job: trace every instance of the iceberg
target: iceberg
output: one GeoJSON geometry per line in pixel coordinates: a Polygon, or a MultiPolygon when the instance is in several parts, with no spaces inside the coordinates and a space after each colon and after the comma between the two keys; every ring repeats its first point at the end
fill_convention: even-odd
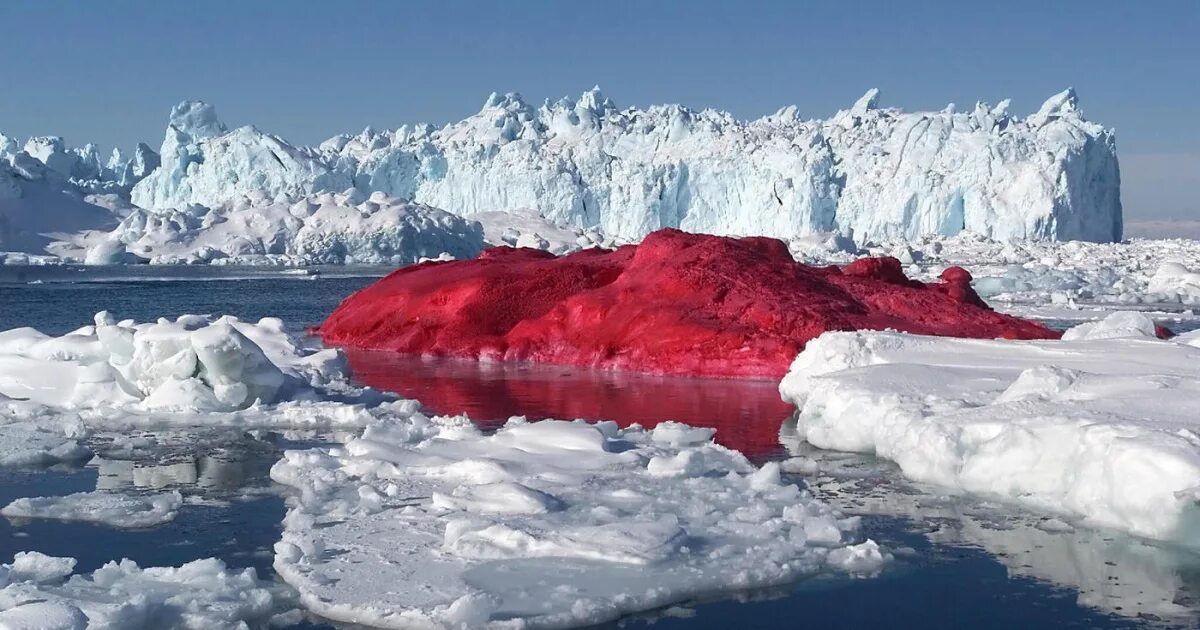
{"type": "Polygon", "coordinates": [[[1123,235],[1114,132],[1083,118],[1073,89],[1051,97],[1036,113],[1023,118],[1009,114],[1007,100],[993,107],[981,102],[969,111],[909,112],[879,106],[877,90],[870,91],[852,107],[824,120],[802,120],[793,106],[757,120],[741,121],[726,112],[673,105],[620,109],[594,88],[579,97],[533,107],[516,94],[490,96],[479,113],[440,129],[423,124],[335,137],[316,147],[300,147],[250,126],[228,130],[209,103],[183,102],[173,110],[161,150],[162,166],[132,187],[132,203],[149,210],[178,209],[194,203],[213,208],[252,193],[279,200],[350,188],[387,194],[468,217],[489,212],[533,209],[550,221],[579,228],[596,227],[614,238],[637,239],[664,226],[723,235],[762,235],[786,238],[833,231],[863,241],[973,231],[993,238],[1116,241],[1123,235]]]}

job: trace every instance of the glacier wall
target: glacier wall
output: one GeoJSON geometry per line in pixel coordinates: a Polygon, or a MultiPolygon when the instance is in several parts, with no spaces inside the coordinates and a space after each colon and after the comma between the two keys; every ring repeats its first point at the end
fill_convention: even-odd
{"type": "Polygon", "coordinates": [[[478,114],[439,129],[424,124],[334,137],[317,147],[299,147],[249,126],[230,130],[219,122],[211,105],[189,101],[174,108],[161,151],[163,165],[132,188],[132,203],[147,208],[180,208],[192,204],[214,206],[254,193],[282,201],[321,191],[381,192],[467,216],[498,210],[535,209],[552,221],[580,227],[599,226],[607,234],[632,240],[662,226],[706,233],[789,237],[835,231],[866,241],[971,231],[994,238],[1114,241],[1123,235],[1114,132],[1084,118],[1072,89],[1051,97],[1036,113],[1023,118],[1009,114],[1007,100],[994,107],[981,103],[969,111],[911,112],[879,107],[876,89],[827,120],[801,120],[793,106],[748,123],[716,110],[697,111],[675,105],[621,110],[594,88],[576,99],[531,106],[515,94],[490,96],[478,114]]]}

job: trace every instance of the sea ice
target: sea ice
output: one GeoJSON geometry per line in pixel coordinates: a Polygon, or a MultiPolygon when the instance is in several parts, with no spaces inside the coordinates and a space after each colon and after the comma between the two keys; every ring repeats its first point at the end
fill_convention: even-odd
{"type": "Polygon", "coordinates": [[[701,596],[787,583],[826,567],[858,573],[876,572],[888,559],[871,540],[856,544],[858,520],[843,518],[797,486],[781,482],[777,463],[757,468],[738,453],[711,443],[711,433],[669,423],[649,432],[635,426],[621,431],[614,423],[512,420],[492,435],[484,435],[467,418],[411,415],[381,420],[342,447],[289,452],[272,470],[272,479],[296,489],[276,551],[275,568],[311,610],[335,620],[389,628],[440,626],[505,627],[587,625],[701,596]]]}
{"type": "Polygon", "coordinates": [[[1021,503],[1032,508],[1191,547],[1200,546],[1200,450],[1195,402],[1200,396],[1200,349],[1187,344],[1188,336],[1169,341],[1155,339],[1153,323],[1142,315],[1124,313],[1068,331],[1062,341],[1014,341],[949,339],[888,332],[829,332],[809,343],[780,385],[781,395],[798,407],[797,433],[816,447],[873,453],[896,462],[907,477],[1021,503]]]}

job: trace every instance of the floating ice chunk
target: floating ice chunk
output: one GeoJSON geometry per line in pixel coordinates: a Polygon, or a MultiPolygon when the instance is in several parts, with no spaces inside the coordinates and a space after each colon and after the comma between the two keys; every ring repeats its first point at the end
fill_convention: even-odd
{"type": "MultiPolygon", "coordinates": [[[[91,451],[79,444],[77,440],[62,431],[55,431],[56,419],[46,419],[46,422],[18,422],[7,424],[0,424],[0,467],[19,467],[46,466],[61,463],[81,461],[91,456],[91,451]]],[[[4,421],[3,412],[0,412],[0,422],[4,421]]]]}
{"type": "Polygon", "coordinates": [[[1193,409],[1200,392],[1200,349],[1172,341],[1157,341],[1141,316],[1115,315],[1105,322],[1075,330],[1061,341],[1022,342],[936,338],[884,332],[827,333],[810,343],[779,386],[782,396],[799,407],[798,436],[821,448],[869,452],[896,462],[907,477],[1009,500],[1095,525],[1121,529],[1138,535],[1193,546],[1200,544],[1200,423],[1193,409]]]}
{"type": "Polygon", "coordinates": [[[48,582],[64,578],[72,573],[76,562],[75,558],[66,558],[49,556],[35,551],[29,552],[18,552],[14,557],[12,564],[7,566],[7,578],[10,582],[19,581],[38,583],[48,582]]]}
{"type": "Polygon", "coordinates": [[[156,526],[173,520],[183,502],[183,496],[177,491],[153,495],[132,495],[104,492],[84,492],[54,497],[18,498],[0,510],[0,514],[11,519],[20,518],[31,518],[96,522],[119,528],[142,528],[156,526]]]}
{"type": "Polygon", "coordinates": [[[833,550],[829,555],[827,562],[849,573],[862,574],[868,574],[878,572],[891,558],[890,554],[883,553],[876,542],[872,540],[868,540],[862,543],[833,550]]]}
{"type": "Polygon", "coordinates": [[[710,441],[715,433],[715,429],[700,427],[693,427],[673,421],[666,421],[658,424],[650,431],[651,438],[655,443],[678,447],[700,444],[710,441]]]}
{"type": "Polygon", "coordinates": [[[247,323],[234,318],[188,315],[152,323],[119,322],[108,312],[97,313],[94,324],[55,338],[28,328],[0,332],[0,466],[44,465],[87,458],[89,451],[79,443],[95,429],[121,430],[148,425],[222,425],[246,427],[317,428],[361,428],[382,415],[409,415],[417,413],[418,403],[350,385],[344,356],[338,350],[307,347],[275,317],[247,323]]]}
{"type": "Polygon", "coordinates": [[[248,624],[265,625],[276,612],[292,608],[291,601],[280,588],[258,579],[253,569],[229,570],[221,560],[207,559],[194,561],[177,568],[154,567],[143,569],[132,561],[110,562],[89,575],[68,575],[75,562],[69,558],[54,558],[37,554],[18,554],[12,565],[0,565],[0,627],[37,629],[84,628],[110,630],[151,630],[244,627],[248,624]]]}
{"type": "Polygon", "coordinates": [[[271,470],[272,479],[299,490],[284,520],[284,534],[275,548],[275,568],[314,612],[339,621],[385,627],[468,625],[472,627],[569,626],[596,623],[699,596],[786,583],[829,566],[858,573],[884,557],[859,548],[834,564],[828,557],[854,542],[858,520],[844,518],[796,486],[781,482],[778,464],[756,468],[740,454],[710,443],[711,432],[670,424],[660,432],[580,422],[514,420],[491,436],[463,429],[461,420],[412,416],[381,420],[342,448],[290,451],[271,470]],[[655,474],[659,466],[698,474],[655,474]],[[683,459],[696,464],[662,464],[683,459]]]}

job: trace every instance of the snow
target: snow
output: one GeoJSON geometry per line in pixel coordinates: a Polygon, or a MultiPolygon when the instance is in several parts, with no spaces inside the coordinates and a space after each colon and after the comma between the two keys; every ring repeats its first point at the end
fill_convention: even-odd
{"type": "Polygon", "coordinates": [[[100,492],[84,492],[55,497],[18,498],[0,510],[0,514],[11,519],[47,519],[96,522],[119,528],[146,528],[173,521],[184,499],[178,491],[164,493],[149,495],[100,492]]]}
{"type": "Polygon", "coordinates": [[[1194,403],[1200,393],[1200,348],[1190,334],[1166,342],[1153,337],[1153,322],[1139,314],[1123,313],[1069,331],[1061,341],[1003,341],[948,339],[887,332],[828,332],[807,345],[779,386],[784,398],[798,407],[797,432],[801,438],[820,448],[871,453],[896,462],[907,477],[1018,503],[1043,511],[1146,537],[1195,547],[1200,539],[1200,447],[1194,403]]]}
{"type": "Polygon", "coordinates": [[[276,586],[258,579],[253,569],[231,570],[218,559],[202,559],[176,567],[152,567],[143,569],[130,560],[109,563],[88,575],[72,574],[75,559],[53,557],[35,552],[18,553],[11,564],[0,565],[0,628],[30,630],[146,630],[227,628],[266,625],[280,609],[290,607],[289,597],[276,586]]]}
{"type": "Polygon", "coordinates": [[[777,463],[757,468],[740,454],[711,443],[711,432],[671,423],[652,430],[553,420],[531,423],[516,417],[492,435],[484,435],[466,417],[433,417],[413,413],[383,418],[342,447],[287,452],[271,471],[272,479],[296,489],[276,551],[275,568],[311,610],[334,620],[389,628],[439,626],[505,627],[586,625],[703,596],[787,583],[826,568],[857,573],[877,572],[889,559],[872,541],[856,542],[858,521],[844,518],[796,486],[781,482],[777,463]]]}
{"type": "Polygon", "coordinates": [[[112,210],[93,197],[84,195],[73,188],[62,176],[47,170],[38,162],[23,175],[0,159],[0,251],[45,254],[48,246],[60,240],[54,235],[84,233],[93,230],[105,231],[112,228],[119,220],[112,210]]]}
{"type": "Polygon", "coordinates": [[[1084,119],[1072,89],[1049,98],[1037,113],[1022,119],[1007,113],[1007,101],[994,108],[979,102],[972,111],[913,112],[879,107],[877,90],[827,120],[800,120],[793,107],[748,123],[711,109],[698,111],[675,105],[620,110],[597,90],[535,108],[515,94],[492,95],[478,114],[438,130],[424,124],[334,137],[316,148],[299,147],[249,126],[227,131],[209,104],[184,102],[174,109],[162,147],[162,166],[132,188],[132,203],[147,209],[182,209],[193,203],[214,208],[255,192],[275,201],[350,188],[408,199],[464,216],[532,208],[550,221],[582,228],[595,227],[614,237],[634,240],[662,226],[707,233],[791,237],[832,230],[864,240],[974,231],[998,238],[1119,240],[1123,231],[1114,133],[1084,119]]]}

